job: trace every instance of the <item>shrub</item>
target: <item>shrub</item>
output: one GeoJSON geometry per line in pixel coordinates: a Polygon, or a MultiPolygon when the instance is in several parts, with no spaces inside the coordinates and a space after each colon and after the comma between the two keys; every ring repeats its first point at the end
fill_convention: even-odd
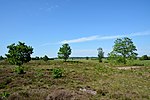
{"type": "Polygon", "coordinates": [[[140,57],[140,60],[149,60],[149,57],[146,55],[142,55],[144,56],[140,57]]]}
{"type": "Polygon", "coordinates": [[[24,73],[24,68],[20,66],[16,66],[14,70],[17,74],[24,74],[25,72],[24,73]]]}
{"type": "Polygon", "coordinates": [[[53,78],[61,78],[62,77],[62,73],[63,73],[62,69],[56,68],[52,70],[52,74],[53,78]]]}
{"type": "Polygon", "coordinates": [[[122,57],[122,56],[111,53],[107,56],[109,56],[107,60],[111,63],[111,64],[116,65],[124,63],[124,60],[127,60],[122,57]]]}
{"type": "Polygon", "coordinates": [[[10,94],[8,92],[4,91],[1,95],[2,99],[6,99],[10,94]]]}
{"type": "Polygon", "coordinates": [[[89,57],[86,57],[86,60],[89,60],[89,57]]]}
{"type": "Polygon", "coordinates": [[[2,56],[0,56],[0,60],[3,60],[5,58],[2,56]]]}
{"type": "Polygon", "coordinates": [[[43,58],[44,61],[48,61],[49,60],[48,56],[45,55],[43,58]]]}
{"type": "Polygon", "coordinates": [[[54,58],[49,58],[49,60],[54,60],[54,58]]]}

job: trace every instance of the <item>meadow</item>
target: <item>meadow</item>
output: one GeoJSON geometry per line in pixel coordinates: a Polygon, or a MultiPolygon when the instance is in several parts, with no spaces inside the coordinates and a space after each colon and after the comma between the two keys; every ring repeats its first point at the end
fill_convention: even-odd
{"type": "Polygon", "coordinates": [[[104,60],[102,63],[99,63],[98,60],[81,60],[71,60],[64,62],[61,60],[51,60],[47,61],[39,60],[33,60],[23,65],[25,72],[24,74],[18,74],[14,72],[15,65],[11,65],[5,61],[0,61],[0,100],[38,100],[149,100],[150,98],[150,60],[146,60],[142,61],[138,60],[130,62],[126,65],[121,64],[115,65],[111,64],[104,60]],[[62,73],[62,77],[58,78],[54,78],[52,73],[53,69],[61,69],[62,73]],[[118,69],[118,67],[126,67],[128,66],[135,66],[138,68],[128,69],[129,70],[118,69]]]}

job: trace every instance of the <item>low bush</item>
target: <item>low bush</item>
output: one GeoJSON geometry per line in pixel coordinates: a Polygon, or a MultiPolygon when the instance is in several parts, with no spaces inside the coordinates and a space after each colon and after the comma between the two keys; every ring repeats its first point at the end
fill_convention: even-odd
{"type": "Polygon", "coordinates": [[[55,67],[52,71],[52,74],[53,78],[61,78],[62,77],[62,73],[63,73],[62,69],[56,68],[55,67]]]}
{"type": "Polygon", "coordinates": [[[7,92],[5,91],[1,94],[2,100],[4,99],[4,100],[8,97],[9,97],[10,94],[7,92]]]}
{"type": "Polygon", "coordinates": [[[142,55],[144,56],[140,57],[140,60],[150,60],[148,56],[146,55],[142,55]]]}
{"type": "Polygon", "coordinates": [[[20,66],[16,66],[14,70],[17,74],[24,74],[25,72],[24,73],[24,68],[20,66]]]}

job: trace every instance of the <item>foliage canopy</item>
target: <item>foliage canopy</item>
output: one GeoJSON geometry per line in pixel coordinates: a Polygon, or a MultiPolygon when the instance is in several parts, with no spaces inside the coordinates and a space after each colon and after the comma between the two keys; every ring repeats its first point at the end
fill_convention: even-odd
{"type": "Polygon", "coordinates": [[[125,64],[126,63],[126,59],[132,59],[136,58],[137,54],[137,53],[134,52],[137,51],[136,47],[133,43],[131,39],[127,37],[125,37],[121,39],[120,38],[116,40],[115,40],[114,44],[115,43],[113,47],[113,51],[111,53],[110,52],[108,56],[111,58],[117,58],[115,57],[119,58],[119,61],[123,62],[125,64]]]}
{"type": "Polygon", "coordinates": [[[8,61],[12,64],[19,65],[20,66],[24,63],[26,63],[30,61],[31,59],[31,57],[30,57],[33,52],[33,48],[30,46],[24,45],[26,44],[19,41],[17,45],[15,45],[15,43],[12,44],[6,47],[10,50],[8,50],[8,54],[6,54],[8,61]]]}
{"type": "Polygon", "coordinates": [[[48,61],[49,59],[47,55],[46,54],[43,58],[44,61],[48,61]]]}
{"type": "Polygon", "coordinates": [[[104,53],[102,48],[98,48],[97,51],[98,49],[98,58],[99,62],[102,62],[102,58],[104,57],[104,53]]]}
{"type": "Polygon", "coordinates": [[[70,44],[65,43],[67,44],[63,44],[62,47],[60,47],[58,54],[58,58],[63,59],[64,59],[65,62],[69,57],[69,56],[71,53],[71,49],[69,45],[70,44]]]}

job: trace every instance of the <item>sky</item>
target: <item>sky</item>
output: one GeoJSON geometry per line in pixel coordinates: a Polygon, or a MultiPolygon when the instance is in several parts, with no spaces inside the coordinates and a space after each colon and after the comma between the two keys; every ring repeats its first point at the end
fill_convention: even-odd
{"type": "Polygon", "coordinates": [[[97,50],[100,46],[105,53],[105,57],[113,49],[114,41],[118,38],[128,37],[131,38],[134,44],[137,48],[137,52],[140,56],[145,54],[150,56],[150,0],[0,0],[0,55],[4,56],[8,51],[7,46],[13,43],[18,43],[18,41],[24,42],[28,45],[33,47],[34,49],[33,57],[38,56],[42,56],[46,55],[49,57],[56,57],[60,47],[65,43],[69,44],[72,50],[71,56],[74,57],[82,56],[83,57],[97,57],[97,50]]]}

